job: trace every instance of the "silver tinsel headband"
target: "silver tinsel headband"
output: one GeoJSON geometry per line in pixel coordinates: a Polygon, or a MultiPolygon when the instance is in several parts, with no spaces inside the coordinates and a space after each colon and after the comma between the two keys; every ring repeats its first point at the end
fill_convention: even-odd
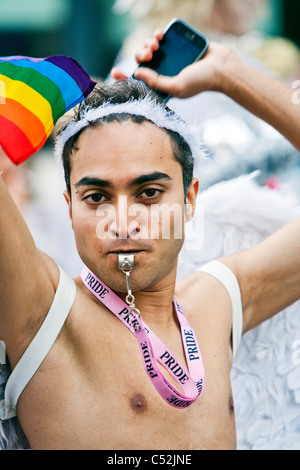
{"type": "Polygon", "coordinates": [[[66,142],[80,131],[88,127],[90,123],[100,120],[105,117],[114,114],[125,114],[142,116],[154,124],[158,127],[176,132],[183,138],[190,147],[194,161],[196,165],[203,162],[205,155],[202,146],[199,127],[189,124],[184,121],[175,113],[165,108],[162,104],[158,103],[149,96],[138,100],[131,100],[124,103],[117,104],[105,103],[97,108],[87,107],[79,121],[70,121],[56,138],[55,147],[55,155],[58,160],[62,158],[63,150],[66,142]]]}

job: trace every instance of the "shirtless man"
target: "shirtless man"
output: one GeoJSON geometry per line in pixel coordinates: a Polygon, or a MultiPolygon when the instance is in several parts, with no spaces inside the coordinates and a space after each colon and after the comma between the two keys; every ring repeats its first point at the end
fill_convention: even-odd
{"type": "MultiPolygon", "coordinates": [[[[183,240],[161,237],[150,238],[142,218],[138,220],[129,215],[132,204],[140,204],[148,215],[153,204],[182,207],[181,225],[193,214],[199,182],[194,178],[184,191],[182,166],[175,157],[174,136],[148,119],[135,123],[133,118],[111,118],[111,113],[106,124],[82,127],[78,137],[70,130],[72,145],[65,144],[64,153],[70,157],[70,177],[65,194],[79,254],[94,276],[90,286],[96,286],[96,276],[125,300],[127,292],[125,275],[118,267],[118,252],[134,252],[135,266],[130,275],[131,288],[143,320],[167,346],[182,364],[186,363],[180,331],[172,300],[174,295],[196,333],[205,369],[205,384],[202,395],[190,405],[179,409],[166,402],[154,387],[145,371],[137,339],[83,282],[81,277],[76,278],[76,297],[72,280],[64,280],[62,299],[52,307],[56,320],[47,324],[50,309],[61,279],[58,266],[36,247],[4,184],[0,180],[1,206],[0,242],[1,248],[0,337],[5,343],[13,374],[18,371],[16,383],[10,386],[10,402],[2,403],[5,417],[14,416],[14,392],[18,418],[32,449],[175,449],[180,450],[203,449],[234,449],[236,445],[234,410],[229,376],[232,360],[231,336],[233,307],[238,312],[241,292],[244,333],[300,298],[300,219],[294,221],[255,248],[218,260],[233,286],[233,300],[226,288],[212,275],[202,271],[196,272],[176,285],[177,257],[183,240]],[[126,199],[126,215],[107,222],[107,232],[114,236],[103,238],[97,232],[99,214],[104,206],[114,208],[116,213],[124,214],[120,207],[126,199]],[[33,345],[30,361],[26,358],[19,371],[18,364],[26,349],[33,345]],[[37,371],[24,380],[27,370],[34,370],[35,359],[37,371]],[[38,359],[39,352],[46,346],[45,360],[38,359]]],[[[176,78],[160,77],[145,69],[139,70],[140,78],[179,97],[191,96],[204,90],[222,91],[279,130],[300,150],[300,108],[292,103],[292,91],[248,66],[225,47],[212,43],[205,58],[186,69],[176,78]]],[[[140,60],[147,60],[161,38],[159,33],[141,54],[140,60]]],[[[169,382],[179,390],[179,386],[159,364],[169,382]]],[[[113,76],[123,78],[117,70],[113,76]]]]}

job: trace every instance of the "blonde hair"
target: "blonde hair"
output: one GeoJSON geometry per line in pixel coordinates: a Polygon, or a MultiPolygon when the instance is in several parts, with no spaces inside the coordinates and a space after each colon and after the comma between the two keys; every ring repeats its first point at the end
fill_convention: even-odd
{"type": "Polygon", "coordinates": [[[166,25],[175,17],[185,20],[201,31],[206,32],[213,8],[215,0],[131,0],[131,2],[120,0],[116,0],[115,9],[121,13],[128,10],[132,16],[138,23],[137,29],[125,39],[122,52],[124,56],[134,56],[138,45],[143,43],[147,38],[151,37],[155,29],[165,29],[166,25]]]}

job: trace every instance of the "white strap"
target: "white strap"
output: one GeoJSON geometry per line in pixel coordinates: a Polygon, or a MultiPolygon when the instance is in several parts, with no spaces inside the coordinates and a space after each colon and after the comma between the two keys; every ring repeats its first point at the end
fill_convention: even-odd
{"type": "Polygon", "coordinates": [[[73,280],[66,275],[64,271],[60,267],[60,279],[54,299],[50,309],[42,325],[12,372],[6,385],[5,394],[5,398],[0,402],[0,419],[8,419],[16,415],[16,408],[19,397],[24,389],[35,373],[47,355],[54,343],[66,319],[75,299],[76,291],[76,286],[73,280]],[[4,401],[4,413],[1,409],[4,401]]]}
{"type": "Polygon", "coordinates": [[[0,365],[6,363],[6,352],[5,345],[3,341],[0,341],[0,365]]]}
{"type": "Polygon", "coordinates": [[[236,277],[232,271],[224,264],[216,260],[214,260],[206,264],[197,270],[203,272],[204,272],[212,276],[218,280],[225,288],[228,292],[230,296],[232,303],[232,342],[233,358],[237,351],[241,339],[242,333],[243,319],[242,304],[240,288],[236,277]]]}

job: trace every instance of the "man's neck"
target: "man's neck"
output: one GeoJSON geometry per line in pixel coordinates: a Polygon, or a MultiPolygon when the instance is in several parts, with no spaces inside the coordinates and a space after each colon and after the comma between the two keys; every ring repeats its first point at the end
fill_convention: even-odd
{"type": "MultiPolygon", "coordinates": [[[[137,292],[133,292],[135,299],[134,303],[136,307],[140,312],[144,321],[150,326],[156,326],[160,328],[166,328],[174,324],[174,315],[173,302],[175,287],[176,273],[171,272],[162,280],[149,288],[137,292]]],[[[125,301],[127,293],[116,293],[125,301]]]]}
{"type": "MultiPolygon", "coordinates": [[[[177,323],[173,305],[176,277],[176,266],[168,272],[163,279],[152,285],[143,289],[136,291],[132,288],[132,293],[134,296],[134,303],[136,307],[140,312],[144,321],[151,328],[165,329],[177,323]]],[[[85,285],[84,289],[86,294],[97,303],[101,302],[85,285]]],[[[125,303],[126,300],[127,292],[121,292],[114,290],[115,294],[119,296],[125,303]]],[[[76,281],[83,287],[83,282],[79,276],[76,281]]]]}

